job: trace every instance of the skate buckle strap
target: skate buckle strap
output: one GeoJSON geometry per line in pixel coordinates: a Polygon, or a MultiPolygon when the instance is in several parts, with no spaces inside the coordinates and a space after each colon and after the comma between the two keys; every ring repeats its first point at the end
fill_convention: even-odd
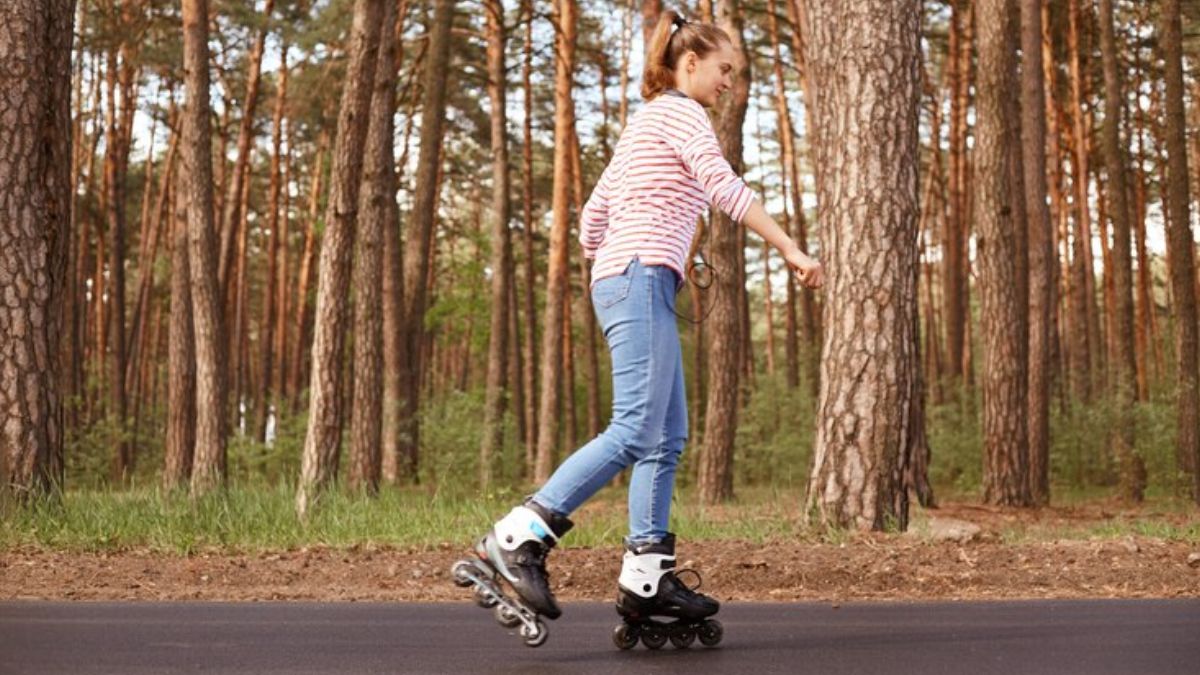
{"type": "MultiPolygon", "coordinates": [[[[675,574],[676,578],[679,579],[680,575],[685,573],[689,573],[694,576],[696,582],[694,586],[687,585],[688,589],[693,592],[699,589],[703,583],[700,575],[696,570],[689,568],[684,568],[679,570],[675,574]]],[[[681,579],[679,583],[683,583],[681,579]]]]}

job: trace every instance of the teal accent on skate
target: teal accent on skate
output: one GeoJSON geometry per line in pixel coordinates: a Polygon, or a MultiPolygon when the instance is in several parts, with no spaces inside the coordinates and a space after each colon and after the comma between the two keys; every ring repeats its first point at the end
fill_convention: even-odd
{"type": "Polygon", "coordinates": [[[548,534],[544,528],[537,522],[535,521],[530,524],[530,528],[538,537],[543,539],[547,538],[548,534]]]}

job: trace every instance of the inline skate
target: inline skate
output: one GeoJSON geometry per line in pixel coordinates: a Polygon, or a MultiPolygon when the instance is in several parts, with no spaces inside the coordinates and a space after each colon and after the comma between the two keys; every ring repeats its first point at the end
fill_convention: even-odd
{"type": "Polygon", "coordinates": [[[572,521],[545,508],[529,499],[523,504],[516,507],[476,542],[474,557],[457,561],[451,568],[452,579],[461,587],[475,586],[475,602],[481,607],[493,609],[497,622],[506,628],[520,627],[519,633],[526,646],[537,647],[545,642],[549,632],[540,617],[556,620],[562,613],[549,586],[545,565],[546,555],[573,526],[572,521]],[[511,597],[505,593],[500,582],[506,580],[516,596],[511,597]]]}
{"type": "Polygon", "coordinates": [[[723,627],[719,621],[707,618],[719,612],[719,602],[709,596],[694,592],[699,586],[699,574],[689,569],[679,571],[696,575],[697,583],[692,588],[684,585],[674,571],[676,566],[674,534],[669,533],[662,542],[627,547],[620,576],[616,609],[624,620],[614,628],[612,637],[615,645],[622,650],[632,649],[639,640],[649,649],[660,649],[668,640],[677,648],[688,648],[697,637],[704,646],[716,646],[723,638],[723,627]],[[670,622],[655,620],[654,616],[673,618],[670,622]]]}

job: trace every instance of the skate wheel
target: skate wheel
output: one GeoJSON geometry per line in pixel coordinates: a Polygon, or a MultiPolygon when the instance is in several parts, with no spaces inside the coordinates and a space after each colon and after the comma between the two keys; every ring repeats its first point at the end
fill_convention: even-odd
{"type": "Polygon", "coordinates": [[[475,601],[478,606],[485,609],[489,609],[497,605],[498,601],[493,595],[483,588],[478,588],[475,593],[475,601]]]}
{"type": "Polygon", "coordinates": [[[698,633],[699,639],[704,646],[715,646],[720,642],[723,636],[723,626],[719,621],[711,619],[703,622],[699,628],[698,633]]]}
{"type": "Polygon", "coordinates": [[[521,617],[515,612],[503,604],[497,604],[494,608],[494,614],[497,621],[500,625],[506,628],[510,628],[514,627],[522,622],[521,617]]]}
{"type": "Polygon", "coordinates": [[[538,618],[531,629],[527,623],[523,625],[520,632],[526,646],[533,648],[541,646],[546,640],[548,636],[548,632],[543,622],[538,618]]]}
{"type": "Polygon", "coordinates": [[[675,648],[679,649],[684,649],[689,647],[694,641],[696,637],[696,633],[691,628],[685,628],[671,634],[669,639],[675,648]]]}
{"type": "Polygon", "coordinates": [[[629,624],[623,623],[615,627],[612,634],[612,638],[615,645],[622,650],[629,650],[635,646],[639,638],[639,632],[637,628],[629,624]]]}
{"type": "Polygon", "coordinates": [[[666,633],[660,629],[656,628],[648,628],[643,630],[641,637],[642,642],[645,647],[652,650],[657,650],[664,646],[668,639],[666,633]]]}
{"type": "Polygon", "coordinates": [[[451,575],[455,584],[460,587],[469,587],[473,582],[468,576],[472,571],[473,565],[466,560],[461,560],[453,564],[451,571],[451,575]]]}

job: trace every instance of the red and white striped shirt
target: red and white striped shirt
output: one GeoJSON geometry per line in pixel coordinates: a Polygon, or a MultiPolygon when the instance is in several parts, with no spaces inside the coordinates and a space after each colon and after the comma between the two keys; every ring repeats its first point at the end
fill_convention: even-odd
{"type": "Polygon", "coordinates": [[[647,103],[629,119],[611,159],[581,213],[580,241],[586,258],[594,258],[592,281],[621,274],[635,254],[644,265],[665,265],[678,272],[681,287],[687,255],[694,235],[697,217],[711,203],[740,223],[754,199],[753,192],[734,171],[723,155],[708,115],[700,103],[678,91],[670,90],[647,103]]]}

